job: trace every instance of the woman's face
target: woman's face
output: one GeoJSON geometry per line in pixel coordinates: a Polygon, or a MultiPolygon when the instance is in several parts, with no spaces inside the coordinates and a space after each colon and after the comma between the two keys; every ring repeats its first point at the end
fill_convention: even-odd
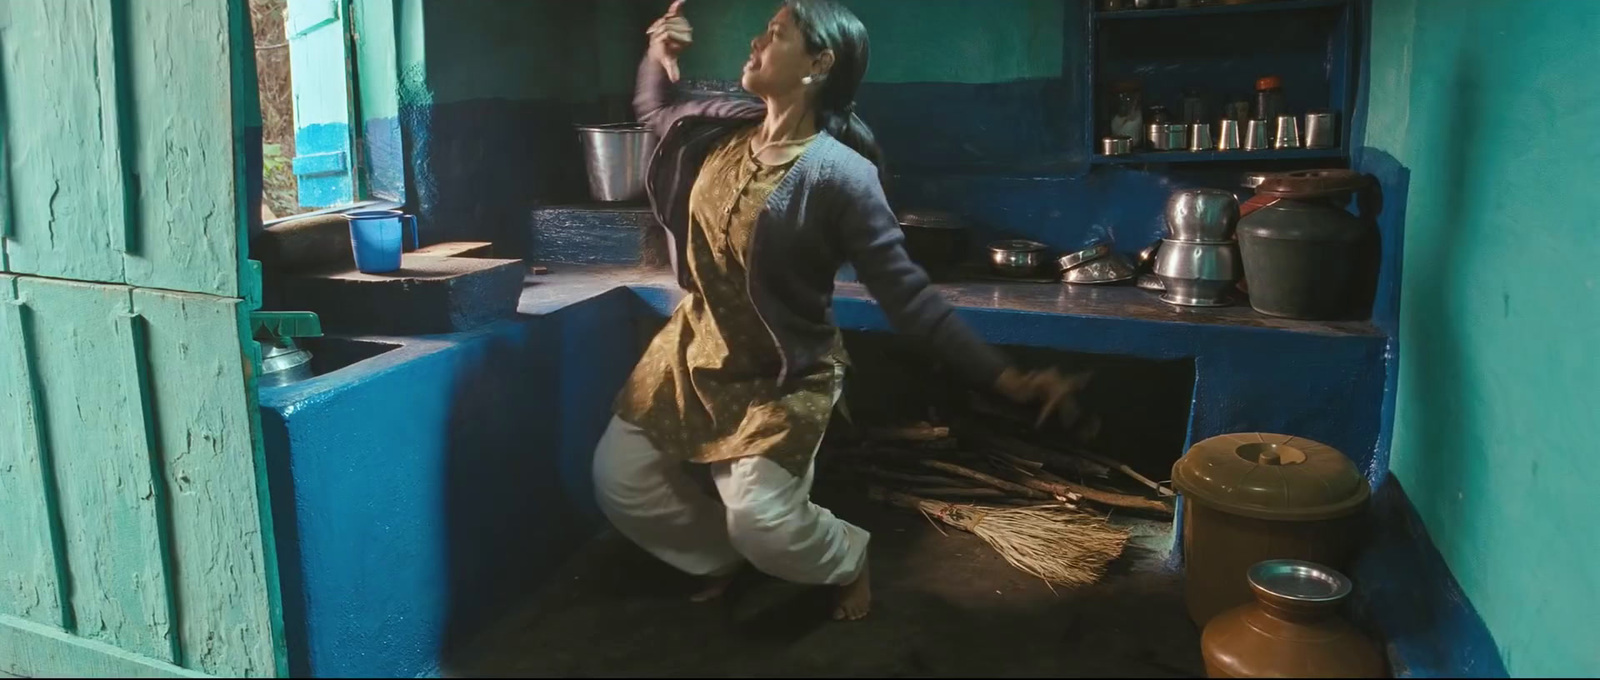
{"type": "Polygon", "coordinates": [[[769,23],[765,31],[752,40],[750,57],[743,69],[741,83],[744,89],[758,96],[777,96],[806,86],[801,79],[815,73],[815,58],[807,50],[804,38],[795,22],[790,9],[786,7],[780,10],[769,23]]]}

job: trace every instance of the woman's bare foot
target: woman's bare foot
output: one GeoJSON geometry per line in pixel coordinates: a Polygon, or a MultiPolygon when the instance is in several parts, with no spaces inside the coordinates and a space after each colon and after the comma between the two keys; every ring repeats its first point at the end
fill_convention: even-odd
{"type": "Polygon", "coordinates": [[[854,581],[849,584],[840,587],[836,607],[832,617],[836,620],[858,620],[864,618],[870,612],[871,596],[868,565],[864,562],[860,573],[854,581]]]}
{"type": "Polygon", "coordinates": [[[691,596],[691,602],[700,603],[716,599],[724,594],[742,572],[742,566],[733,568],[726,573],[702,577],[703,588],[691,596]]]}

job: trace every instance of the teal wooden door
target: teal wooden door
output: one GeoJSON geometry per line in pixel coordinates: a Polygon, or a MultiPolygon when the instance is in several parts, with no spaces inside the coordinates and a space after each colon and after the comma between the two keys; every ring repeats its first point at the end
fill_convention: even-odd
{"type": "Polygon", "coordinates": [[[0,672],[26,676],[274,676],[286,670],[271,528],[251,380],[256,347],[243,333],[254,278],[243,257],[244,213],[240,121],[249,119],[256,93],[239,91],[253,57],[243,0],[0,0],[0,249],[5,267],[0,276],[0,672]]]}
{"type": "Polygon", "coordinates": [[[0,0],[0,110],[4,118],[6,172],[0,193],[7,201],[0,212],[0,238],[8,272],[232,296],[241,295],[242,224],[234,190],[243,166],[235,167],[233,65],[253,43],[233,38],[229,23],[245,21],[243,0],[0,0]]]}

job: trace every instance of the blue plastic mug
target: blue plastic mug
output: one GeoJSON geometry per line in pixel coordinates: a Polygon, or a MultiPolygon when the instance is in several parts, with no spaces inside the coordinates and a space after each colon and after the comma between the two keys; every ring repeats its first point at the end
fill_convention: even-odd
{"type": "Polygon", "coordinates": [[[414,250],[417,246],[418,238],[415,216],[394,210],[375,210],[346,213],[350,228],[352,251],[357,269],[364,273],[386,273],[398,270],[401,265],[401,255],[404,250],[404,224],[409,223],[414,250]]]}

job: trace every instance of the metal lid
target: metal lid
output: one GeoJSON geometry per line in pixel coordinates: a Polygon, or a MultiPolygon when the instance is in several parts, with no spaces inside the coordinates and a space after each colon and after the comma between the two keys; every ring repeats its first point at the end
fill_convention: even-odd
{"type": "Polygon", "coordinates": [[[1316,563],[1297,560],[1278,559],[1259,562],[1247,571],[1247,580],[1252,588],[1291,602],[1313,604],[1337,602],[1349,595],[1352,589],[1352,582],[1340,572],[1316,563]]]}
{"type": "Polygon", "coordinates": [[[1368,177],[1352,170],[1335,168],[1297,171],[1267,174],[1255,188],[1258,194],[1283,198],[1300,199],[1331,197],[1346,195],[1365,188],[1369,181],[1368,177]]]}
{"type": "Polygon", "coordinates": [[[1295,521],[1308,521],[1343,517],[1359,511],[1371,495],[1369,484],[1345,455],[1324,443],[1287,435],[1263,433],[1241,433],[1216,436],[1196,444],[1173,467],[1173,484],[1183,495],[1224,512],[1259,519],[1295,521]]]}

